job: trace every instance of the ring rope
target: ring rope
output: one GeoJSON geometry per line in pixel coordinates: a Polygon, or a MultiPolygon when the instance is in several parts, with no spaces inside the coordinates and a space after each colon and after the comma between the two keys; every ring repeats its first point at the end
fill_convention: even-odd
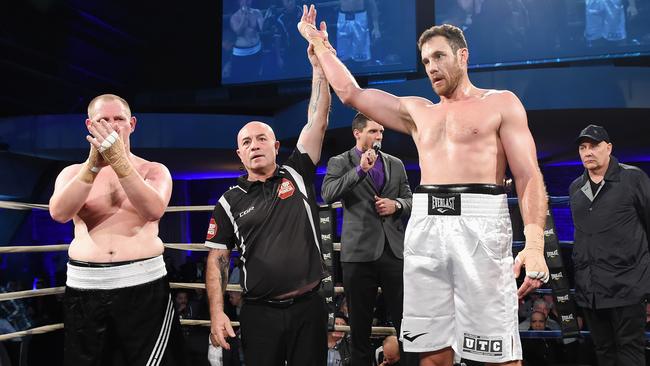
{"type": "MultiPolygon", "coordinates": [[[[35,204],[22,202],[10,201],[4,201],[0,200],[0,208],[18,210],[30,210],[34,209],[45,210],[49,210],[49,204],[35,204]]],[[[198,211],[211,211],[214,209],[214,205],[199,205],[195,206],[168,206],[165,211],[166,212],[198,211]]]]}
{"type": "MultiPolygon", "coordinates": [[[[13,201],[4,201],[0,200],[0,208],[19,210],[32,210],[30,209],[49,210],[49,204],[37,204],[13,201]]],[[[211,211],[214,209],[214,205],[198,205],[194,206],[168,206],[164,212],[179,212],[188,211],[192,212],[203,211],[211,211]]],[[[551,204],[569,204],[569,196],[551,196],[548,197],[551,204]]],[[[337,201],[329,205],[318,205],[322,208],[330,207],[334,209],[341,208],[342,206],[341,202],[337,201]]],[[[508,202],[512,204],[518,202],[518,197],[509,197],[508,202]]]]}
{"type": "MultiPolygon", "coordinates": [[[[11,339],[30,335],[43,334],[59,330],[64,328],[63,322],[55,324],[32,328],[28,330],[4,334],[0,335],[0,342],[11,339]]],[[[562,333],[558,330],[551,330],[533,331],[530,330],[526,331],[519,331],[521,339],[528,338],[538,338],[553,339],[562,338],[562,333]]],[[[394,327],[371,327],[371,335],[397,335],[394,327]]],[[[209,320],[189,319],[180,319],[181,325],[188,326],[210,326],[211,322],[209,320]]],[[[334,330],[349,333],[350,331],[350,326],[339,325],[335,325],[334,330]]],[[[580,337],[590,336],[590,331],[580,331],[580,337]]],[[[236,321],[232,321],[230,326],[239,327],[240,323],[236,321]]],[[[645,332],[646,339],[650,339],[650,332],[645,332]]]]}
{"type": "MultiPolygon", "coordinates": [[[[35,252],[44,252],[65,251],[69,249],[69,244],[54,244],[52,245],[35,245],[13,246],[0,246],[0,254],[12,253],[35,252]]],[[[165,243],[163,247],[171,249],[195,251],[208,251],[211,250],[202,243],[165,243]]],[[[526,242],[523,241],[513,241],[513,248],[522,248],[526,242]]],[[[573,246],[573,241],[559,241],[560,245],[564,247],[573,246]]],[[[341,251],[341,243],[333,243],[334,251],[341,251]]],[[[237,251],[237,249],[233,247],[232,251],[237,251]]]]}
{"type": "MultiPolygon", "coordinates": [[[[58,287],[46,288],[0,293],[0,301],[6,301],[27,298],[61,294],[65,292],[65,286],[58,287]]],[[[205,283],[193,283],[171,282],[169,284],[171,289],[205,289],[205,283]]],[[[242,292],[241,286],[237,284],[228,284],[226,287],[226,291],[235,292],[242,292]]],[[[335,293],[339,294],[344,292],[344,287],[334,287],[335,293]]]]}
{"type": "MultiPolygon", "coordinates": [[[[59,286],[61,287],[46,288],[40,289],[19,291],[0,293],[0,301],[6,301],[27,298],[60,294],[65,291],[65,286],[59,286]]],[[[205,289],[205,283],[192,283],[170,282],[170,288],[177,289],[205,289]]],[[[233,292],[241,292],[242,290],[241,286],[236,284],[228,284],[226,287],[226,291],[233,292]]],[[[543,294],[552,294],[552,289],[540,289],[535,290],[536,293],[543,294]]],[[[336,294],[340,294],[344,293],[344,287],[337,286],[333,288],[336,294]]],[[[574,293],[575,289],[570,289],[571,293],[574,293]]],[[[381,287],[377,290],[381,291],[381,287]]]]}
{"type": "MultiPolygon", "coordinates": [[[[54,244],[52,245],[35,245],[13,246],[0,246],[0,254],[10,253],[33,252],[44,252],[65,251],[69,249],[69,244],[54,244]]],[[[200,251],[207,251],[211,250],[202,243],[166,243],[163,244],[165,248],[181,250],[200,251]]],[[[335,251],[340,251],[341,245],[340,243],[333,243],[335,251]]],[[[232,251],[237,251],[237,249],[233,247],[232,251]]]]}
{"type": "Polygon", "coordinates": [[[17,291],[12,292],[0,293],[0,301],[4,301],[42,296],[60,294],[65,291],[65,286],[61,286],[59,287],[47,288],[31,290],[17,291]]]}
{"type": "MultiPolygon", "coordinates": [[[[28,330],[4,334],[0,335],[0,341],[3,341],[29,335],[42,334],[51,332],[65,328],[63,323],[58,323],[56,324],[49,325],[28,329],[28,330]]],[[[183,326],[211,326],[211,321],[209,320],[195,319],[180,319],[180,324],[183,326]]],[[[394,327],[372,327],[371,332],[372,335],[396,335],[396,331],[394,327]]],[[[350,326],[339,325],[335,325],[334,330],[349,333],[350,331],[350,326]]],[[[236,328],[240,326],[240,322],[236,321],[231,321],[231,326],[236,328]]]]}
{"type": "Polygon", "coordinates": [[[11,339],[30,335],[41,334],[52,332],[61,329],[64,327],[62,323],[47,325],[29,329],[27,330],[16,332],[4,334],[0,334],[0,341],[3,341],[11,339]]]}

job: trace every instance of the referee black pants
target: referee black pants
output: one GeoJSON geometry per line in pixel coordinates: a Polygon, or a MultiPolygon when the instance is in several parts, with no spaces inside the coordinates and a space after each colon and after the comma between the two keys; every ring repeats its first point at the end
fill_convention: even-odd
{"type": "Polygon", "coordinates": [[[325,366],[327,362],[327,328],[328,310],[324,300],[317,292],[313,292],[289,306],[272,305],[259,302],[247,302],[245,299],[239,316],[245,366],[285,366],[285,360],[287,366],[325,366]]]}
{"type": "Polygon", "coordinates": [[[346,298],[349,310],[349,316],[351,331],[351,366],[369,366],[375,350],[371,348],[370,336],[374,310],[379,285],[382,290],[390,319],[397,330],[398,336],[401,328],[403,301],[403,260],[395,257],[387,242],[380,258],[372,262],[342,262],[343,280],[346,298]]]}
{"type": "Polygon", "coordinates": [[[627,306],[604,309],[598,309],[582,308],[591,334],[599,366],[630,366],[645,365],[645,336],[646,308],[645,302],[627,306]]]}

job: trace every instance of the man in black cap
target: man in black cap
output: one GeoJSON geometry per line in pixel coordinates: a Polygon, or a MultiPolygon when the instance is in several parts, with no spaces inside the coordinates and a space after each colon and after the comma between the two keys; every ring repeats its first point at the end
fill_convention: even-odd
{"type": "Polygon", "coordinates": [[[583,310],[594,343],[599,365],[645,365],[644,343],[645,337],[645,299],[650,290],[650,254],[648,248],[648,235],[650,228],[650,178],[639,168],[620,163],[611,153],[612,147],[609,136],[602,126],[590,125],[583,129],[577,139],[579,154],[586,171],[570,185],[570,201],[575,230],[574,254],[576,301],[583,310]]]}

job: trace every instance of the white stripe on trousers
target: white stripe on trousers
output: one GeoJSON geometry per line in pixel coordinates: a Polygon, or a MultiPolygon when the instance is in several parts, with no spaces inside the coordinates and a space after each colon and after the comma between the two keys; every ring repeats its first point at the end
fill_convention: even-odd
{"type": "Polygon", "coordinates": [[[171,298],[171,294],[169,294],[167,307],[163,323],[157,340],[155,344],[149,359],[146,365],[149,366],[156,366],[160,364],[163,355],[167,345],[171,328],[174,311],[172,304],[171,298]]]}

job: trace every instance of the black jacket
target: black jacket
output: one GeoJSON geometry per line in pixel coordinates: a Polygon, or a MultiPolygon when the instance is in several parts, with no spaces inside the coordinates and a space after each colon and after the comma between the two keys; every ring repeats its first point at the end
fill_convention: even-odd
{"type": "Polygon", "coordinates": [[[650,254],[648,250],[648,230],[650,226],[650,178],[639,168],[619,163],[612,155],[607,171],[596,193],[592,193],[587,170],[570,185],[570,201],[575,230],[575,243],[573,251],[573,259],[575,270],[576,301],[580,306],[598,309],[630,305],[641,301],[650,291],[650,254]]]}

